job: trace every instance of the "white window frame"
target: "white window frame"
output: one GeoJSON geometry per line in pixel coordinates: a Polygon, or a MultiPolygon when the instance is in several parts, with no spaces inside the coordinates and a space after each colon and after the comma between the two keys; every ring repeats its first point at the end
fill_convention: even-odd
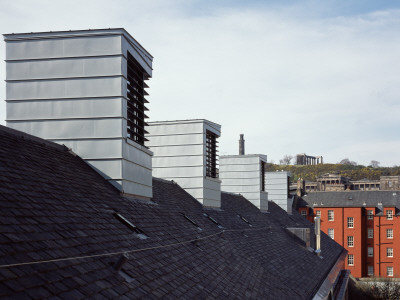
{"type": "Polygon", "coordinates": [[[374,215],[373,210],[367,210],[368,221],[369,220],[373,220],[374,216],[373,218],[374,215]]]}
{"type": "Polygon", "coordinates": [[[368,276],[373,276],[374,274],[374,267],[372,266],[368,266],[368,276]]]}
{"type": "Polygon", "coordinates": [[[386,229],[386,235],[387,239],[393,239],[393,229],[386,229]]]}
{"type": "Polygon", "coordinates": [[[317,217],[321,217],[321,211],[320,210],[316,210],[316,215],[317,217]]]}
{"type": "Polygon", "coordinates": [[[386,216],[387,220],[393,220],[393,210],[387,210],[386,212],[386,216]]]}
{"type": "Polygon", "coordinates": [[[334,211],[332,210],[328,210],[328,221],[334,221],[334,211]]]}
{"type": "Polygon", "coordinates": [[[347,246],[350,247],[354,247],[354,236],[347,236],[347,246]]]}
{"type": "Polygon", "coordinates": [[[301,210],[301,215],[303,216],[307,216],[307,211],[305,210],[301,210]]]}
{"type": "Polygon", "coordinates": [[[393,255],[393,248],[387,248],[387,257],[391,257],[392,259],[393,255]]]}
{"type": "Polygon", "coordinates": [[[334,239],[334,229],[332,228],[328,228],[328,236],[332,239],[334,239]]]}
{"type": "Polygon", "coordinates": [[[393,268],[394,267],[390,266],[388,267],[387,268],[387,276],[392,277],[393,277],[393,268]]]}
{"type": "Polygon", "coordinates": [[[373,254],[374,250],[373,252],[374,248],[372,247],[368,247],[367,249],[368,257],[373,257],[373,254]]]}
{"type": "Polygon", "coordinates": [[[354,218],[352,217],[347,217],[347,228],[354,228],[354,218]]]}
{"type": "Polygon", "coordinates": [[[369,238],[373,238],[374,235],[373,228],[368,228],[367,231],[367,237],[369,238]]]}
{"type": "Polygon", "coordinates": [[[354,255],[352,254],[348,254],[348,257],[347,262],[348,266],[354,266],[354,255]]]}

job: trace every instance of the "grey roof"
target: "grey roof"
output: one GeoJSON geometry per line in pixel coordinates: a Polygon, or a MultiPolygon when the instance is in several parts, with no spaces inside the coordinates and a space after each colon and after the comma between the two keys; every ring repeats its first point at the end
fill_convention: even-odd
{"type": "Polygon", "coordinates": [[[296,212],[290,216],[274,203],[269,203],[269,212],[264,214],[242,196],[222,193],[222,209],[206,209],[175,183],[153,178],[154,198],[150,201],[122,197],[117,190],[80,158],[69,152],[67,148],[0,126],[0,299],[65,299],[116,298],[120,299],[157,298],[169,299],[184,298],[203,299],[207,298],[246,299],[307,299],[314,295],[329,272],[343,252],[343,248],[323,233],[322,238],[322,259],[306,249],[303,242],[286,231],[285,227],[309,227],[313,226],[296,212]],[[130,256],[120,271],[114,270],[113,266],[125,251],[130,256]],[[203,214],[207,213],[218,222],[220,227],[203,214]],[[124,217],[129,223],[117,217],[117,213],[124,217]]]}
{"type": "Polygon", "coordinates": [[[303,201],[298,201],[298,206],[322,207],[377,207],[380,202],[383,207],[400,207],[400,192],[392,191],[341,191],[339,192],[314,192],[302,197],[303,201]]]}

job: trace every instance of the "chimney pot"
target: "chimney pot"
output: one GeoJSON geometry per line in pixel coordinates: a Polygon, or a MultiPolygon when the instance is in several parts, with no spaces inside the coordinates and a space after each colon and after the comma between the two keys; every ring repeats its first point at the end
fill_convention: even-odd
{"type": "Polygon", "coordinates": [[[245,155],[245,145],[244,134],[240,134],[239,147],[239,155],[245,155]]]}

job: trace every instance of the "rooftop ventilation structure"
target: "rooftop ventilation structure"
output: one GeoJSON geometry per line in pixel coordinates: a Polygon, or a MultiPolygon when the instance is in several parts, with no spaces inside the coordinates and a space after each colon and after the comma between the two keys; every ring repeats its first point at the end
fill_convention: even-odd
{"type": "Polygon", "coordinates": [[[152,177],[151,162],[152,152],[145,147],[146,92],[147,84],[144,82],[152,76],[152,57],[125,29],[109,29],[11,34],[5,34],[6,52],[7,126],[69,147],[124,194],[144,198],[152,198],[152,177]]]}
{"type": "Polygon", "coordinates": [[[284,171],[279,171],[277,172],[266,172],[266,191],[268,194],[268,200],[274,202],[287,212],[291,212],[291,207],[293,203],[293,199],[289,195],[289,182],[290,172],[284,171]]]}
{"type": "Polygon", "coordinates": [[[150,133],[145,136],[149,140],[146,144],[154,154],[153,161],[153,176],[168,180],[173,180],[206,207],[216,208],[220,208],[221,204],[221,182],[218,178],[218,139],[221,133],[221,126],[208,120],[199,119],[191,120],[149,122],[149,126],[145,129],[150,133]]]}
{"type": "Polygon", "coordinates": [[[267,156],[260,154],[252,154],[250,155],[232,155],[220,156],[220,167],[219,174],[221,181],[221,187],[223,191],[240,194],[252,203],[262,211],[268,211],[268,195],[266,189],[266,168],[267,156]]]}

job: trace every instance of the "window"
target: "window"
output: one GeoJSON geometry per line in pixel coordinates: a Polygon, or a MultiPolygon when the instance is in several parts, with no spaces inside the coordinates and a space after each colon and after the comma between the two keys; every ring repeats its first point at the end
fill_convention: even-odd
{"type": "Polygon", "coordinates": [[[373,266],[368,266],[368,276],[373,276],[374,274],[374,270],[373,266]]]}
{"type": "Polygon", "coordinates": [[[127,99],[128,97],[127,106],[127,137],[142,145],[148,140],[144,137],[146,132],[144,128],[148,125],[144,122],[147,117],[144,113],[147,109],[144,104],[149,102],[144,97],[148,93],[143,89],[147,86],[144,81],[148,79],[145,71],[139,64],[133,56],[128,51],[127,60],[127,99]]]}
{"type": "Polygon", "coordinates": [[[368,220],[373,220],[373,211],[372,210],[368,210],[367,212],[368,220]]]}
{"type": "Polygon", "coordinates": [[[393,257],[393,248],[387,248],[387,257],[393,257]]]}
{"type": "Polygon", "coordinates": [[[350,266],[354,266],[354,256],[351,254],[349,254],[348,257],[348,265],[350,266]]]}
{"type": "Polygon", "coordinates": [[[388,239],[393,239],[393,229],[386,229],[386,235],[388,239]]]}
{"type": "Polygon", "coordinates": [[[393,267],[387,267],[387,276],[393,276],[393,267]]]}
{"type": "Polygon", "coordinates": [[[328,236],[332,239],[334,239],[334,229],[333,228],[329,228],[328,231],[328,236]]]}
{"type": "Polygon", "coordinates": [[[393,220],[393,211],[391,210],[387,210],[386,212],[387,216],[386,214],[387,220],[393,220]]]}
{"type": "Polygon", "coordinates": [[[354,228],[354,218],[352,217],[348,217],[347,220],[347,227],[350,228],[354,228]]]}
{"type": "Polygon", "coordinates": [[[369,247],[367,248],[368,252],[367,250],[368,254],[368,257],[373,257],[373,247],[369,247]]]}
{"type": "Polygon", "coordinates": [[[217,135],[208,130],[206,132],[206,176],[213,178],[217,178],[217,139],[217,135]]]}
{"type": "Polygon", "coordinates": [[[368,228],[368,232],[367,230],[368,234],[368,238],[373,238],[373,228],[368,228]]]}
{"type": "Polygon", "coordinates": [[[319,217],[321,217],[321,211],[319,210],[316,211],[316,216],[319,217]]]}
{"type": "Polygon", "coordinates": [[[302,210],[301,213],[302,216],[307,216],[307,211],[306,210],[302,210]]]}
{"type": "Polygon", "coordinates": [[[332,210],[328,210],[328,221],[334,221],[334,211],[332,210]]]}
{"type": "Polygon", "coordinates": [[[354,247],[354,237],[352,236],[348,236],[347,239],[347,246],[350,247],[354,247]]]}

